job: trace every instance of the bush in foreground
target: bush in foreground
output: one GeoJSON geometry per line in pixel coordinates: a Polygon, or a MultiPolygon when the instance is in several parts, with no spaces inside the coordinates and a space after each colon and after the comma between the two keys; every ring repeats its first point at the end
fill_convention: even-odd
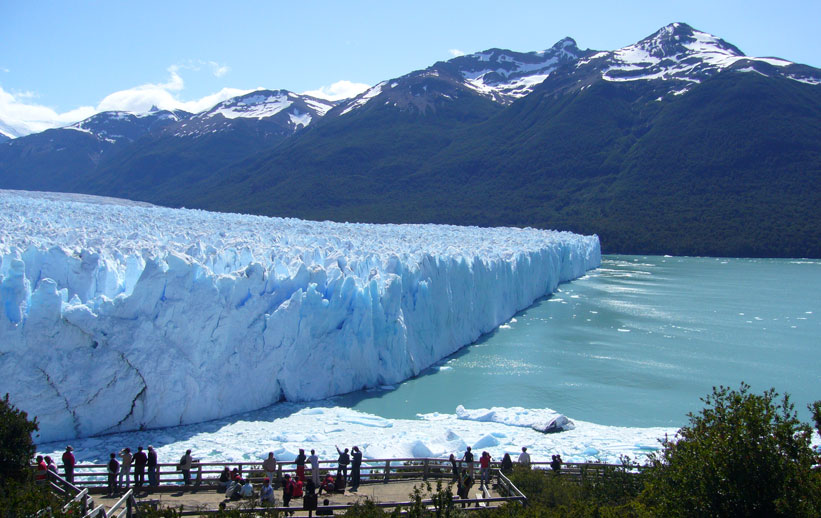
{"type": "Polygon", "coordinates": [[[821,475],[813,470],[814,454],[811,447],[812,429],[799,421],[787,394],[782,399],[772,388],[760,395],[749,393],[749,386],[743,383],[738,391],[724,387],[714,388],[713,393],[702,399],[707,406],[697,414],[689,414],[689,424],[681,428],[674,439],[662,441],[663,449],[650,457],[651,467],[643,497],[645,502],[661,516],[683,516],[747,517],[758,516],[821,516],[821,475]]]}

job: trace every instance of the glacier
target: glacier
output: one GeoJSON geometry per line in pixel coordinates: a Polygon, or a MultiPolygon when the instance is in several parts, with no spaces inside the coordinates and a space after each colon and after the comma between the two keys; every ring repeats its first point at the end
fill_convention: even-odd
{"type": "Polygon", "coordinates": [[[535,229],[461,227],[442,225],[382,225],[322,222],[166,208],[89,196],[0,190],[0,394],[8,392],[13,403],[39,419],[39,440],[47,441],[195,423],[259,409],[280,401],[312,401],[357,390],[402,382],[487,333],[564,282],[579,277],[602,262],[598,237],[535,229]]]}

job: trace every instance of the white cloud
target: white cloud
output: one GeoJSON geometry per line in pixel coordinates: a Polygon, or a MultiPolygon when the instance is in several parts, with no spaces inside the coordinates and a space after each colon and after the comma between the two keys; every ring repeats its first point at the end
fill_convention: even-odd
{"type": "MultiPolygon", "coordinates": [[[[170,78],[164,83],[148,83],[110,94],[100,101],[96,107],[86,106],[60,113],[48,107],[24,101],[37,97],[35,93],[29,92],[14,94],[6,92],[0,86],[0,126],[3,132],[13,137],[22,136],[51,128],[69,125],[103,111],[125,111],[144,114],[154,106],[170,110],[179,109],[194,113],[206,110],[227,99],[253,91],[245,89],[225,88],[196,100],[182,101],[177,96],[184,90],[185,84],[180,74],[180,69],[193,69],[190,65],[179,66],[173,65],[167,69],[170,78]]],[[[218,77],[227,73],[229,67],[213,62],[207,62],[213,74],[218,77]]]]}
{"type": "Polygon", "coordinates": [[[230,67],[226,65],[221,65],[218,63],[211,61],[207,63],[211,67],[212,73],[215,77],[219,78],[224,76],[230,71],[230,67]]]}
{"type": "Polygon", "coordinates": [[[98,111],[118,110],[139,113],[148,112],[153,106],[168,110],[181,109],[193,113],[197,113],[210,108],[220,102],[233,97],[247,93],[254,90],[230,88],[224,88],[217,92],[192,101],[180,101],[175,94],[184,89],[184,81],[180,75],[178,66],[171,66],[168,70],[170,77],[168,82],[159,84],[147,84],[116,92],[105,97],[98,106],[98,111]]]}
{"type": "Polygon", "coordinates": [[[454,57],[458,57],[466,55],[466,53],[465,52],[458,49],[449,49],[449,53],[454,57]]]}
{"type": "Polygon", "coordinates": [[[51,128],[70,124],[93,115],[97,111],[92,107],[88,106],[80,107],[65,113],[58,113],[49,107],[25,102],[24,100],[36,96],[29,92],[17,95],[7,92],[0,87],[0,123],[5,133],[12,137],[16,137],[38,132],[51,128]]]}
{"type": "Polygon", "coordinates": [[[353,97],[369,89],[370,85],[343,80],[336,82],[329,86],[323,86],[316,90],[306,91],[302,94],[333,101],[353,97]]]}

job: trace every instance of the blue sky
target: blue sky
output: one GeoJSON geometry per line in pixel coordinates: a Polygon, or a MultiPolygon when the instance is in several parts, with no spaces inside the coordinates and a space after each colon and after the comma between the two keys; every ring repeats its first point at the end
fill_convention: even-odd
{"type": "Polygon", "coordinates": [[[496,47],[520,51],[543,50],[568,35],[582,48],[611,50],[632,44],[670,22],[679,21],[723,38],[751,56],[774,56],[821,68],[821,0],[769,2],[724,0],[588,2],[520,1],[417,1],[413,2],[367,1],[267,1],[62,1],[0,0],[0,120],[20,134],[75,122],[103,109],[141,110],[151,103],[193,110],[206,109],[222,99],[259,87],[318,93],[329,97],[350,95],[365,87],[453,57],[458,52],[470,53],[496,47]]]}

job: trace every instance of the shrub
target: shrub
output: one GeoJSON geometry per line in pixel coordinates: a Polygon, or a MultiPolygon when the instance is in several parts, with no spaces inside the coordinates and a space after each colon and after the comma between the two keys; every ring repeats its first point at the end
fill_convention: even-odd
{"type": "Polygon", "coordinates": [[[30,462],[36,452],[36,448],[31,436],[32,432],[37,431],[38,427],[36,417],[29,422],[27,413],[17,408],[9,402],[9,397],[7,393],[4,398],[0,400],[0,481],[5,481],[10,479],[19,480],[30,476],[31,472],[28,468],[30,462]]]}
{"type": "Polygon", "coordinates": [[[724,387],[714,388],[712,394],[702,399],[707,406],[697,414],[689,414],[689,424],[680,429],[675,438],[662,441],[663,449],[650,457],[651,466],[644,495],[648,504],[662,516],[733,516],[818,516],[821,511],[821,486],[818,472],[813,472],[812,432],[809,426],[799,421],[787,394],[782,399],[772,388],[761,395],[750,394],[748,385],[742,383],[738,391],[724,387]]]}

